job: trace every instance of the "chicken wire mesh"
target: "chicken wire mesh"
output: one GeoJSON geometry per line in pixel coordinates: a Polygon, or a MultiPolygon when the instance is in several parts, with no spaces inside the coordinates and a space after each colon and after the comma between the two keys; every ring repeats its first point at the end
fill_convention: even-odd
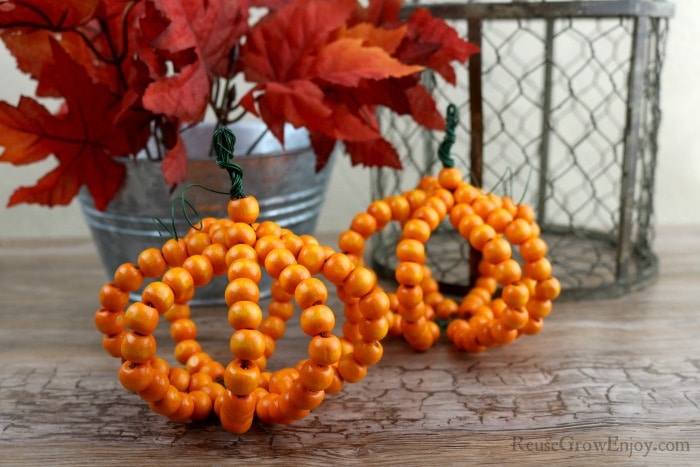
{"type": "MultiPolygon", "coordinates": [[[[562,297],[573,299],[614,297],[648,285],[657,275],[657,259],[652,250],[654,178],[660,117],[660,78],[672,5],[662,1],[613,1],[527,3],[420,3],[434,15],[447,20],[459,33],[482,48],[458,73],[456,88],[431,75],[424,76],[441,110],[452,102],[459,108],[460,123],[452,156],[473,184],[534,206],[556,277],[562,282],[562,297]]],[[[402,156],[403,170],[377,169],[372,174],[372,197],[378,199],[413,188],[423,175],[436,174],[440,166],[436,150],[444,134],[421,130],[408,119],[381,115],[384,133],[402,156]]],[[[444,292],[463,295],[477,276],[478,254],[448,224],[440,226],[427,245],[427,261],[444,292]]],[[[391,276],[397,263],[394,254],[400,226],[390,226],[373,240],[370,259],[380,275],[391,276]]]]}

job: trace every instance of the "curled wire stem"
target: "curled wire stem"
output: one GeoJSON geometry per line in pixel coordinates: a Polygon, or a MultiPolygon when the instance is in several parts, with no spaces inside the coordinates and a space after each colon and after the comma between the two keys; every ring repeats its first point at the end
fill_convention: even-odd
{"type": "Polygon", "coordinates": [[[181,195],[172,200],[171,207],[171,219],[169,225],[154,216],[153,221],[157,231],[162,237],[164,229],[175,240],[179,239],[176,224],[176,204],[180,203],[183,217],[190,227],[201,230],[203,226],[201,216],[195,207],[187,198],[187,191],[191,188],[199,188],[214,193],[225,195],[229,195],[231,199],[237,199],[245,197],[243,190],[243,171],[241,167],[233,162],[236,137],[230,129],[223,127],[216,130],[213,137],[213,147],[216,154],[216,162],[219,167],[224,169],[228,172],[231,182],[231,186],[228,192],[217,190],[198,184],[189,184],[183,188],[181,195]]]}
{"type": "Polygon", "coordinates": [[[213,145],[216,156],[216,162],[219,167],[224,169],[228,172],[231,182],[231,187],[229,192],[231,199],[239,199],[245,197],[243,190],[243,170],[239,165],[232,162],[234,157],[234,150],[236,141],[236,137],[230,129],[226,127],[221,127],[216,130],[213,137],[213,145]]]}

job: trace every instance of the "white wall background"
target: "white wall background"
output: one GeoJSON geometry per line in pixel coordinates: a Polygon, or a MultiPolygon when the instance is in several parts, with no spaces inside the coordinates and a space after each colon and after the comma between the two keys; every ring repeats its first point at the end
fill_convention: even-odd
{"type": "MultiPolygon", "coordinates": [[[[667,53],[662,80],[662,103],[663,117],[660,135],[655,200],[656,225],[700,225],[700,133],[700,84],[700,56],[697,51],[697,45],[700,41],[700,3],[696,0],[675,0],[676,16],[671,22],[667,53]]],[[[67,207],[48,208],[24,205],[6,209],[7,200],[17,186],[31,185],[54,165],[51,160],[19,168],[0,163],[0,238],[15,238],[85,236],[89,235],[76,202],[67,207]]],[[[369,202],[369,170],[350,166],[346,157],[338,159],[333,169],[330,188],[318,227],[319,232],[337,231],[347,228],[353,215],[365,209],[369,202]]],[[[21,94],[32,95],[35,86],[16,70],[14,60],[0,43],[0,99],[15,105],[21,94]]]]}

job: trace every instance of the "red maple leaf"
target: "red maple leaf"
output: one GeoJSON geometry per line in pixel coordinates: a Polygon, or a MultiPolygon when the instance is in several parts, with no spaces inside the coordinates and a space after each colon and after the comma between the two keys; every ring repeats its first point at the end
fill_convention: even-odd
{"type": "Polygon", "coordinates": [[[448,83],[455,85],[456,77],[452,64],[453,60],[463,63],[473,54],[479,51],[478,47],[460,37],[456,31],[441,19],[433,17],[426,8],[418,8],[411,16],[408,21],[408,30],[403,43],[397,52],[397,56],[407,63],[424,65],[440,74],[448,83]]]}
{"type": "Polygon", "coordinates": [[[91,18],[101,0],[65,0],[59,1],[33,0],[4,0],[0,5],[0,28],[12,26],[16,27],[21,26],[48,28],[54,30],[71,28],[82,24],[91,18]]]}
{"type": "Polygon", "coordinates": [[[153,4],[171,21],[166,30],[155,39],[150,45],[160,52],[163,58],[172,62],[175,68],[174,75],[166,74],[164,66],[152,70],[155,81],[148,86],[143,97],[144,107],[156,113],[163,113],[183,121],[196,122],[202,120],[210,99],[211,87],[210,78],[217,76],[228,76],[232,74],[232,53],[240,38],[247,28],[248,14],[247,2],[243,0],[232,2],[225,0],[210,0],[206,2],[199,0],[185,0],[178,2],[159,0],[152,0],[153,4]]]}
{"type": "MultiPolygon", "coordinates": [[[[361,92],[362,84],[418,74],[423,67],[404,64],[390,55],[401,42],[406,29],[382,31],[366,23],[347,30],[344,26],[356,6],[354,0],[326,0],[322,1],[296,0],[251,28],[241,52],[241,59],[247,79],[261,83],[243,97],[242,106],[263,119],[277,138],[284,144],[283,126],[286,121],[297,127],[305,127],[312,132],[318,159],[317,167],[322,167],[327,159],[329,145],[323,138],[356,143],[381,140],[374,107],[367,102],[361,92]],[[270,49],[270,44],[276,44],[276,49],[270,49]]],[[[353,162],[373,165],[367,156],[370,152],[360,144],[346,145],[349,151],[357,150],[357,154],[351,156],[353,162]]]]}
{"type": "Polygon", "coordinates": [[[65,98],[64,110],[54,116],[33,99],[23,97],[16,108],[0,101],[0,146],[5,146],[5,152],[0,157],[0,161],[20,165],[31,163],[53,154],[58,161],[58,166],[39,180],[35,186],[18,188],[9,199],[8,207],[20,203],[38,203],[51,206],[68,204],[82,185],[87,185],[98,209],[104,210],[108,202],[120,188],[124,177],[124,166],[114,161],[113,156],[127,154],[135,146],[144,145],[148,135],[147,117],[131,107],[138,97],[136,93],[127,93],[123,99],[116,98],[105,86],[93,83],[84,68],[73,61],[57,42],[52,41],[53,65],[57,87],[65,98]]]}

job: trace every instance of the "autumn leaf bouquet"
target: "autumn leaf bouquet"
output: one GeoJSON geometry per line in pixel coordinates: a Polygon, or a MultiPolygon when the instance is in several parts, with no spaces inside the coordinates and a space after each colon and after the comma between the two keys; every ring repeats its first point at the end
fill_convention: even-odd
{"type": "Polygon", "coordinates": [[[401,0],[229,0],[0,0],[0,37],[16,59],[18,68],[37,82],[35,97],[22,96],[16,106],[0,101],[0,162],[24,166],[53,156],[59,164],[33,186],[17,188],[7,204],[36,203],[50,206],[68,204],[84,185],[102,211],[124,183],[125,169],[118,159],[146,152],[150,158],[162,160],[163,177],[173,187],[185,179],[188,159],[181,134],[209,116],[224,126],[248,115],[260,118],[283,145],[285,123],[308,129],[319,169],[325,165],[337,141],[341,141],[354,165],[401,167],[395,148],[382,137],[375,113],[380,106],[410,117],[428,129],[444,130],[444,120],[428,90],[420,82],[421,71],[432,69],[454,85],[454,63],[464,63],[477,48],[461,39],[449,25],[419,8],[406,20],[400,19],[401,0]],[[56,111],[47,110],[45,98],[57,98],[56,111]]]}

